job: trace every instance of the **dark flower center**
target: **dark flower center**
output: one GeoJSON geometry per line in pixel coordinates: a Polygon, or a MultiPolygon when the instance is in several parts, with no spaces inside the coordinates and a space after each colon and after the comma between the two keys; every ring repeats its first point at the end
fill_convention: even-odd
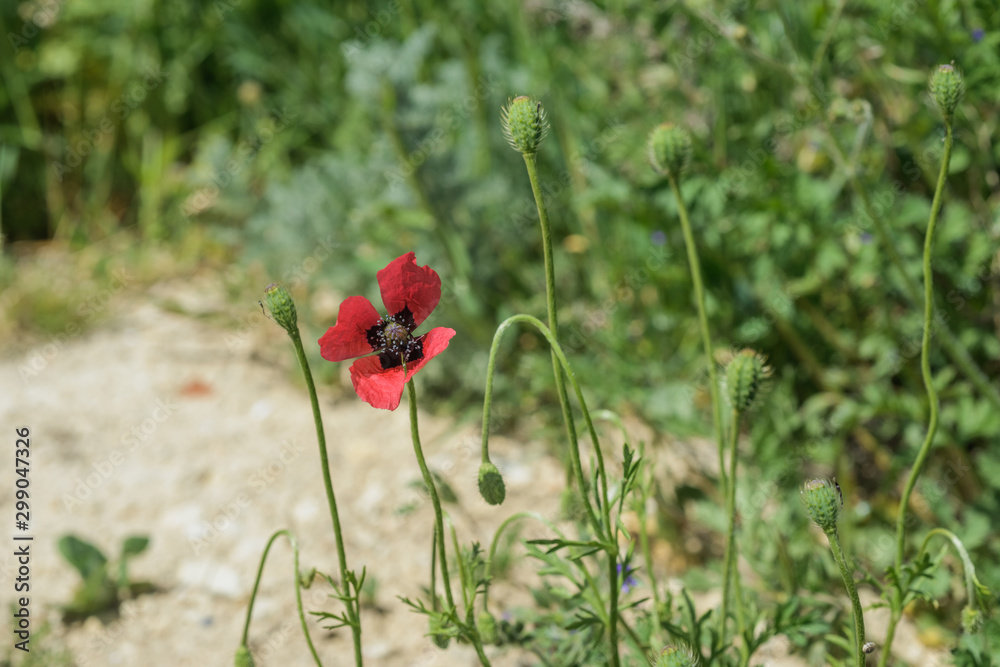
{"type": "Polygon", "coordinates": [[[410,309],[405,307],[402,311],[381,319],[366,331],[367,340],[373,351],[377,353],[384,370],[401,366],[404,362],[409,363],[423,358],[422,336],[414,338],[411,333],[416,326],[410,309]]]}

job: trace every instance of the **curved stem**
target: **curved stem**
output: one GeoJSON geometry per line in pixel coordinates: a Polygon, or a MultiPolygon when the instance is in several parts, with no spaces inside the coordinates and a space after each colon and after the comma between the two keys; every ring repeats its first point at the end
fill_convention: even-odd
{"type": "Polygon", "coordinates": [[[909,499],[928,455],[938,427],[939,400],[933,384],[933,378],[930,367],[930,342],[934,317],[933,294],[933,277],[931,263],[933,236],[941,203],[944,185],[947,175],[953,141],[951,119],[946,117],[946,137],[944,153],[925,238],[923,258],[924,290],[924,321],[921,351],[921,371],[927,394],[930,412],[926,437],[920,449],[903,491],[897,516],[896,571],[901,575],[905,544],[906,518],[909,499]]]}
{"type": "MultiPolygon", "coordinates": [[[[555,288],[554,262],[552,247],[552,237],[543,196],[540,187],[534,154],[522,154],[528,174],[539,217],[539,221],[542,235],[546,289],[546,299],[548,318],[548,326],[554,337],[558,340],[558,324],[555,288]]],[[[575,425],[566,390],[565,383],[554,352],[552,352],[552,361],[554,378],[568,437],[572,441],[576,441],[577,437],[575,425]]]]}
{"type": "Polygon", "coordinates": [[[312,642],[304,614],[301,597],[301,585],[299,569],[299,553],[296,539],[289,530],[279,530],[271,536],[263,552],[248,606],[241,642],[242,646],[247,646],[253,607],[255,602],[267,557],[274,542],[280,536],[284,536],[288,539],[293,551],[294,571],[294,581],[297,609],[301,626],[309,649],[317,666],[322,667],[322,663],[312,642]]]}
{"type": "Polygon", "coordinates": [[[290,335],[309,393],[317,436],[321,466],[328,505],[334,532],[339,566],[340,580],[344,590],[346,613],[351,627],[354,649],[354,656],[357,667],[361,667],[363,663],[362,655],[360,609],[356,598],[357,590],[353,596],[349,589],[350,583],[340,521],[330,470],[324,430],[315,386],[297,327],[290,335]]]}
{"type": "Polygon", "coordinates": [[[688,257],[690,271],[694,287],[695,297],[704,352],[708,368],[710,389],[713,408],[713,424],[718,445],[720,489],[725,494],[726,482],[726,475],[724,459],[724,450],[725,444],[722,423],[721,403],[712,343],[707,319],[703,284],[699,257],[688,217],[686,206],[680,192],[676,179],[671,175],[669,181],[676,200],[688,257]]]}
{"type": "MultiPolygon", "coordinates": [[[[447,562],[444,533],[443,516],[439,496],[432,476],[426,464],[422,450],[419,436],[416,395],[413,378],[406,383],[408,395],[411,429],[411,436],[416,457],[435,512],[435,529],[440,560],[440,568],[449,612],[456,609],[453,598],[447,562]]],[[[436,594],[432,590],[432,597],[436,594]]]]}
{"type": "Polygon", "coordinates": [[[976,593],[976,586],[978,580],[975,574],[975,567],[970,558],[967,551],[959,538],[949,530],[941,528],[935,528],[926,535],[920,548],[918,558],[924,554],[930,539],[936,535],[942,536],[949,540],[959,556],[963,564],[964,577],[966,581],[967,596],[971,605],[978,605],[978,597],[976,593]]]}
{"type": "MultiPolygon", "coordinates": [[[[611,585],[608,620],[609,640],[611,647],[611,664],[616,667],[620,664],[617,648],[617,601],[618,597],[617,572],[618,556],[617,531],[611,521],[607,487],[607,475],[597,433],[581,389],[561,347],[552,332],[538,319],[529,315],[519,314],[510,317],[498,326],[491,349],[491,361],[495,357],[502,335],[508,327],[517,322],[531,323],[546,339],[563,372],[573,389],[581,409],[588,432],[593,442],[603,500],[601,504],[604,528],[597,519],[587,497],[579,451],[579,446],[574,433],[571,439],[571,453],[576,476],[589,518],[597,536],[602,539],[609,559],[608,574],[611,585]]],[[[487,396],[491,396],[493,375],[488,371],[486,391],[487,396]]],[[[484,430],[484,439],[488,437],[488,432],[484,430]]],[[[488,415],[484,415],[484,421],[488,421],[488,415]]]]}
{"type": "Polygon", "coordinates": [[[853,607],[855,638],[855,655],[857,667],[865,667],[866,660],[863,648],[865,641],[865,631],[863,613],[852,572],[848,567],[842,551],[839,538],[835,529],[827,533],[834,557],[839,567],[853,607]]]}

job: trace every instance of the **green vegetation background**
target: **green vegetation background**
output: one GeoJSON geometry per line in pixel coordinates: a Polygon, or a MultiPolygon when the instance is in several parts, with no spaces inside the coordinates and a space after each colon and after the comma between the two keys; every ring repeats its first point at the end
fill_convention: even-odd
{"type": "MultiPolygon", "coordinates": [[[[880,572],[892,550],[878,546],[890,532],[902,479],[924,434],[926,405],[918,368],[921,313],[888,260],[887,240],[919,283],[919,255],[941,152],[943,125],[925,89],[931,68],[954,59],[969,88],[956,117],[956,145],[934,257],[938,312],[995,385],[1000,377],[1000,284],[996,249],[1000,229],[1000,17],[993,0],[831,1],[625,1],[545,0],[337,2],[40,0],[0,6],[0,185],[4,286],[24,298],[8,300],[15,333],[40,341],[89,316],[76,308],[86,289],[19,283],[18,260],[47,239],[71,249],[116,248],[88,263],[100,285],[123,256],[142,272],[143,249],[167,247],[182,267],[217,266],[230,296],[247,301],[270,279],[289,282],[315,336],[333,322],[313,317],[309,295],[320,289],[377,296],[374,271],[409,249],[443,276],[444,296],[433,321],[459,330],[451,350],[425,373],[436,405],[472,415],[481,394],[488,346],[496,322],[517,311],[544,313],[542,260],[533,200],[519,155],[504,145],[498,111],[509,97],[526,93],[544,102],[552,127],[538,161],[556,235],[562,333],[594,404],[638,415],[664,434],[705,434],[710,424],[690,283],[673,196],[647,165],[644,140],[664,120],[689,126],[696,143],[692,168],[682,185],[702,254],[711,324],[720,353],[750,345],[768,356],[776,375],[764,406],[755,416],[746,496],[782,499],[768,523],[805,531],[794,488],[809,474],[837,475],[848,499],[847,539],[863,564],[880,572]],[[875,217],[888,226],[889,238],[876,234],[875,217]]],[[[973,552],[985,584],[999,588],[1000,414],[937,350],[931,360],[942,392],[942,430],[920,486],[922,520],[953,529],[973,552]]],[[[514,417],[554,403],[548,359],[538,338],[525,333],[505,360],[497,409],[514,417]]],[[[755,517],[744,516],[746,555],[767,581],[828,576],[781,564],[814,557],[809,540],[786,542],[755,517]]],[[[957,592],[953,603],[931,611],[946,634],[958,631],[959,580],[941,575],[932,585],[957,592]]]]}

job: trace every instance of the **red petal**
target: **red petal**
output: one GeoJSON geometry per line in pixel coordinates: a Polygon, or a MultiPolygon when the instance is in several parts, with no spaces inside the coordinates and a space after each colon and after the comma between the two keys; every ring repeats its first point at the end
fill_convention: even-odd
{"type": "Polygon", "coordinates": [[[406,381],[410,379],[431,359],[443,351],[448,347],[450,339],[457,333],[452,329],[448,328],[439,327],[431,330],[422,337],[423,349],[423,355],[421,359],[407,366],[406,381]]]}
{"type": "Polygon", "coordinates": [[[404,386],[403,371],[402,366],[383,371],[380,359],[376,356],[369,356],[356,361],[350,368],[351,379],[357,394],[360,398],[376,408],[394,410],[398,407],[404,386]]]}
{"type": "Polygon", "coordinates": [[[377,274],[383,302],[389,315],[394,315],[401,311],[404,307],[408,307],[412,314],[416,325],[422,323],[430,314],[439,302],[441,293],[441,280],[435,271],[426,266],[420,268],[416,265],[414,252],[409,252],[397,258],[377,274]]]}
{"type": "Polygon", "coordinates": [[[373,349],[367,339],[366,332],[381,319],[372,304],[366,298],[359,296],[352,296],[341,303],[336,324],[327,331],[319,340],[322,357],[330,361],[337,362],[371,353],[373,349]]]}

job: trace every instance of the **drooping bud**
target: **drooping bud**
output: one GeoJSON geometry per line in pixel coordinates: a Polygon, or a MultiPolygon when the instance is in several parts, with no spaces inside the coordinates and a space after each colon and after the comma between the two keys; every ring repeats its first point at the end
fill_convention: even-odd
{"type": "Polygon", "coordinates": [[[448,624],[446,619],[438,615],[431,615],[429,622],[429,633],[435,645],[442,650],[447,649],[450,642],[450,637],[447,631],[448,624]]]}
{"type": "Polygon", "coordinates": [[[770,376],[771,370],[766,364],[766,359],[752,349],[744,349],[734,356],[726,367],[725,378],[727,396],[733,408],[738,412],[742,413],[749,409],[757,396],[764,380],[770,376]]]}
{"type": "Polygon", "coordinates": [[[653,663],[652,667],[693,667],[698,663],[691,652],[675,645],[668,645],[662,650],[660,654],[653,663]]]}
{"type": "Polygon", "coordinates": [[[484,645],[493,645],[498,642],[499,636],[496,619],[489,611],[484,610],[476,620],[477,630],[484,645]]]}
{"type": "Polygon", "coordinates": [[[492,505],[501,505],[505,498],[505,485],[501,475],[497,467],[492,462],[485,462],[480,465],[478,476],[478,483],[480,494],[486,502],[492,505]]]}
{"type": "Polygon", "coordinates": [[[953,64],[945,64],[937,67],[930,79],[929,86],[932,97],[942,114],[948,119],[952,116],[965,91],[965,86],[963,77],[953,64]]]}
{"type": "Polygon", "coordinates": [[[545,111],[540,103],[526,96],[518,96],[511,101],[502,110],[501,115],[503,134],[513,148],[525,155],[534,155],[549,129],[545,111]]]}
{"type": "Polygon", "coordinates": [[[254,661],[252,655],[246,645],[241,645],[236,652],[234,661],[235,667],[254,667],[254,661]]]}
{"type": "Polygon", "coordinates": [[[265,301],[273,319],[291,335],[298,333],[296,308],[291,296],[285,287],[276,283],[272,283],[265,288],[265,301]]]}
{"type": "Polygon", "coordinates": [[[664,123],[653,130],[649,136],[648,145],[649,160],[654,169],[662,174],[678,178],[687,167],[690,160],[691,150],[691,140],[689,134],[683,129],[670,123],[664,123]]]}
{"type": "Polygon", "coordinates": [[[963,629],[966,634],[976,634],[983,628],[984,622],[984,615],[982,611],[970,605],[963,608],[961,621],[963,629]]]}
{"type": "Polygon", "coordinates": [[[837,522],[843,505],[843,498],[841,490],[835,479],[814,479],[805,483],[801,493],[808,516],[825,532],[830,533],[836,531],[837,522]]]}

